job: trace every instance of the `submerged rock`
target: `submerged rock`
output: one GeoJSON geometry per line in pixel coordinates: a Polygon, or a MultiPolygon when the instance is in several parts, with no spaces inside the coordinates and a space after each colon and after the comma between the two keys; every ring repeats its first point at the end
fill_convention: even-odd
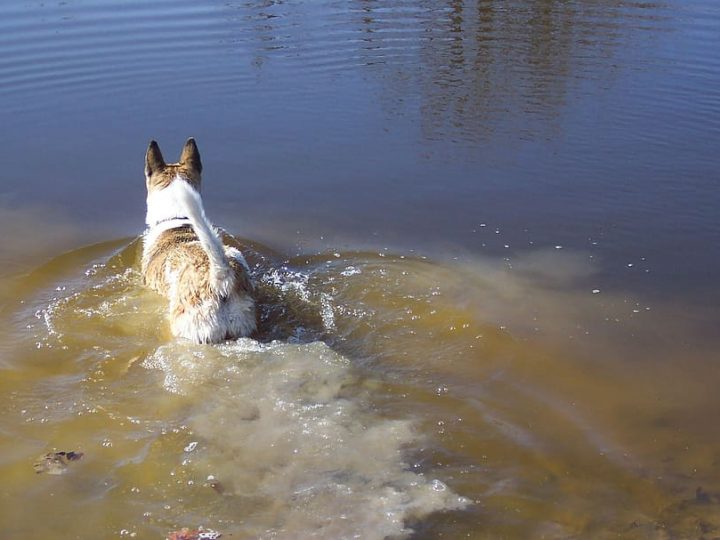
{"type": "Polygon", "coordinates": [[[68,462],[76,461],[82,458],[84,454],[81,452],[70,451],[70,452],[61,451],[48,453],[40,457],[36,463],[33,466],[37,474],[46,473],[52,475],[57,475],[64,474],[67,470],[68,462]]]}

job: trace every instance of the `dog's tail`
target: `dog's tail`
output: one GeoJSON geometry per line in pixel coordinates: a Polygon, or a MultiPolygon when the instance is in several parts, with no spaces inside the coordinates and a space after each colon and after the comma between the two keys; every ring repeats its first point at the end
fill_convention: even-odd
{"type": "Polygon", "coordinates": [[[226,295],[234,282],[234,273],[225,254],[223,244],[205,214],[201,198],[197,191],[181,178],[176,178],[167,189],[172,189],[174,197],[178,205],[186,214],[205,252],[209,258],[213,289],[220,294],[226,295]]]}

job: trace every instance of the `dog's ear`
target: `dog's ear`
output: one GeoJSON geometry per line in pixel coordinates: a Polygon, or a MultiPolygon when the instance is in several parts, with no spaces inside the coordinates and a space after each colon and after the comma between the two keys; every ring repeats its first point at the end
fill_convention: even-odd
{"type": "Polygon", "coordinates": [[[151,140],[146,153],[145,166],[145,173],[148,177],[155,173],[160,171],[165,168],[166,165],[158,144],[155,140],[151,140]]]}
{"type": "Polygon", "coordinates": [[[194,138],[189,138],[184,145],[180,159],[180,164],[189,167],[198,173],[198,174],[202,172],[202,165],[199,152],[196,144],[194,138]]]}

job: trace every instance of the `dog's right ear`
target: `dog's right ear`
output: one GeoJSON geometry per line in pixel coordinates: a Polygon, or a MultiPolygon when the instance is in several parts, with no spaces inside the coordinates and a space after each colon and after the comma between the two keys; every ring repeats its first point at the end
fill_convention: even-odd
{"type": "Polygon", "coordinates": [[[195,140],[191,137],[185,142],[180,159],[180,163],[191,168],[199,174],[202,172],[202,165],[199,152],[195,140]]]}
{"type": "Polygon", "coordinates": [[[155,140],[151,140],[146,153],[145,166],[145,173],[148,178],[151,175],[164,169],[166,165],[158,144],[155,140]]]}

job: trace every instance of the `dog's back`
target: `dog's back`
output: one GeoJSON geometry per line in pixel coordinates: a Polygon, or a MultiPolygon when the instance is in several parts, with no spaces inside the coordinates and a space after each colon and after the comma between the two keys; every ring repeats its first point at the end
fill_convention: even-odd
{"type": "Polygon", "coordinates": [[[205,217],[199,193],[201,165],[194,141],[189,139],[178,164],[165,164],[158,147],[153,140],[146,155],[146,175],[148,187],[148,230],[145,235],[142,265],[142,271],[145,284],[168,298],[171,329],[174,335],[202,343],[215,342],[250,335],[256,328],[255,308],[252,296],[252,286],[244,258],[235,247],[225,246],[205,217]]]}

